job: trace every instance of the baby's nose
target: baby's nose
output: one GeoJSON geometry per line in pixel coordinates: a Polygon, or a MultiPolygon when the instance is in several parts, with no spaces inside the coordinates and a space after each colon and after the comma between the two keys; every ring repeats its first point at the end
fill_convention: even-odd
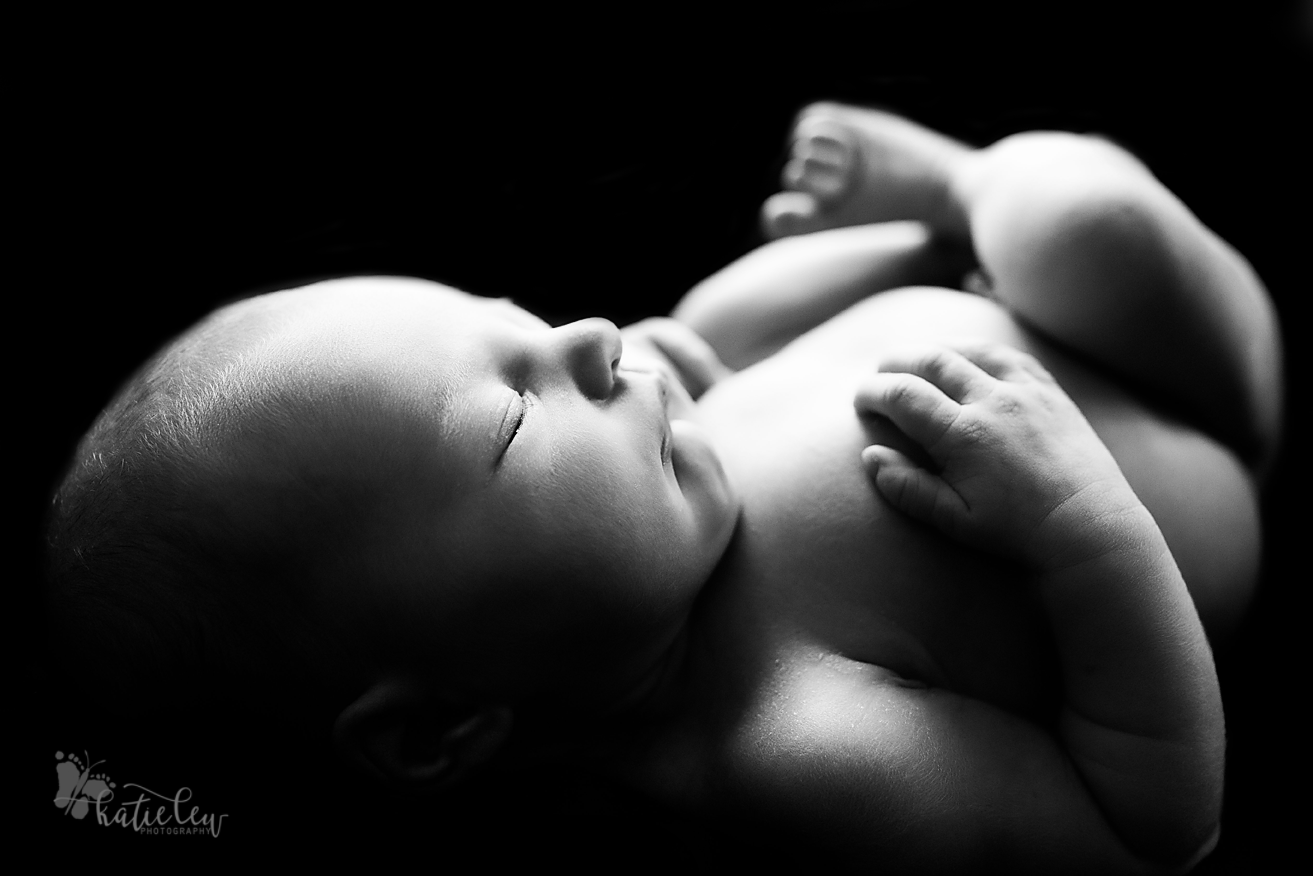
{"type": "Polygon", "coordinates": [[[604,399],[611,396],[615,384],[615,374],[622,352],[622,342],[619,330],[614,323],[602,318],[590,318],[565,325],[557,329],[566,359],[568,370],[583,393],[591,398],[604,399]]]}

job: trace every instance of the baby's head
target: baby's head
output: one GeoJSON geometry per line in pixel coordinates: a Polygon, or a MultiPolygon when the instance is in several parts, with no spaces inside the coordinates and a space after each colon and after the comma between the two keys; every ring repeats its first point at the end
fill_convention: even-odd
{"type": "Polygon", "coordinates": [[[578,714],[605,712],[639,689],[671,650],[696,596],[729,541],[738,509],[713,449],[694,425],[668,415],[681,396],[661,372],[620,367],[620,334],[608,321],[590,320],[554,328],[507,302],[478,298],[418,280],[366,278],[333,281],[244,301],[221,310],[170,346],[134,379],[91,431],[57,497],[51,530],[53,615],[62,640],[74,635],[98,650],[110,698],[148,698],[159,665],[197,686],[223,677],[261,704],[307,701],[336,716],[338,746],[367,770],[404,783],[442,780],[485,755],[504,734],[509,712],[551,704],[578,714]]]}

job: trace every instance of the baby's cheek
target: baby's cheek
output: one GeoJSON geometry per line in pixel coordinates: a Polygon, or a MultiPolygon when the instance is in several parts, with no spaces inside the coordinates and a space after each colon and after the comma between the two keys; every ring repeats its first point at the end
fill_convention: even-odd
{"type": "Polygon", "coordinates": [[[672,420],[671,425],[674,438],[674,451],[672,459],[680,488],[691,511],[696,540],[718,555],[728,541],[737,517],[738,499],[719,456],[704,430],[695,423],[685,420],[672,420]]]}

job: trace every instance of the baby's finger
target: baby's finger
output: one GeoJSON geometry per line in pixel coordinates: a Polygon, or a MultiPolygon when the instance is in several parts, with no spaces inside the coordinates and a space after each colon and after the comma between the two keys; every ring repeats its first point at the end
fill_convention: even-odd
{"type": "Polygon", "coordinates": [[[954,524],[966,510],[964,501],[942,478],[916,465],[902,453],[883,445],[871,445],[862,451],[862,462],[880,494],[895,508],[913,518],[934,526],[950,535],[957,528],[954,524]]]}
{"type": "Polygon", "coordinates": [[[1015,381],[1028,378],[1054,383],[1054,379],[1039,361],[1031,355],[1008,345],[995,343],[980,343],[954,346],[962,356],[996,379],[1015,381]]]}
{"type": "Polygon", "coordinates": [[[989,389],[990,376],[961,354],[952,349],[941,347],[929,348],[895,352],[882,358],[879,364],[879,372],[905,372],[922,378],[940,389],[956,402],[965,402],[973,395],[989,389]]]}
{"type": "Polygon", "coordinates": [[[959,416],[962,407],[937,387],[916,374],[897,372],[890,373],[878,372],[864,379],[855,396],[855,405],[859,412],[880,414],[888,418],[911,439],[933,453],[933,449],[959,416]]]}

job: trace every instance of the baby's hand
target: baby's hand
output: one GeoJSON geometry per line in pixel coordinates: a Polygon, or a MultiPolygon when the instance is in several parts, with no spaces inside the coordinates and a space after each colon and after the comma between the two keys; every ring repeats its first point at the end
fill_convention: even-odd
{"type": "Polygon", "coordinates": [[[657,367],[667,369],[685,388],[695,401],[713,384],[730,373],[707,342],[689,327],[673,319],[660,317],[646,319],[628,326],[621,330],[623,345],[621,366],[641,368],[657,367]]]}
{"type": "Polygon", "coordinates": [[[1027,354],[1003,345],[984,345],[954,350],[936,347],[889,357],[860,387],[855,401],[859,411],[884,415],[927,452],[938,470],[928,472],[894,449],[879,444],[865,449],[862,458],[881,495],[898,509],[967,544],[1018,559],[1037,570],[1053,570],[1098,556],[1117,545],[1122,530],[1116,521],[1140,505],[1113,458],[1074,403],[1039,362],[1027,354]]]}

